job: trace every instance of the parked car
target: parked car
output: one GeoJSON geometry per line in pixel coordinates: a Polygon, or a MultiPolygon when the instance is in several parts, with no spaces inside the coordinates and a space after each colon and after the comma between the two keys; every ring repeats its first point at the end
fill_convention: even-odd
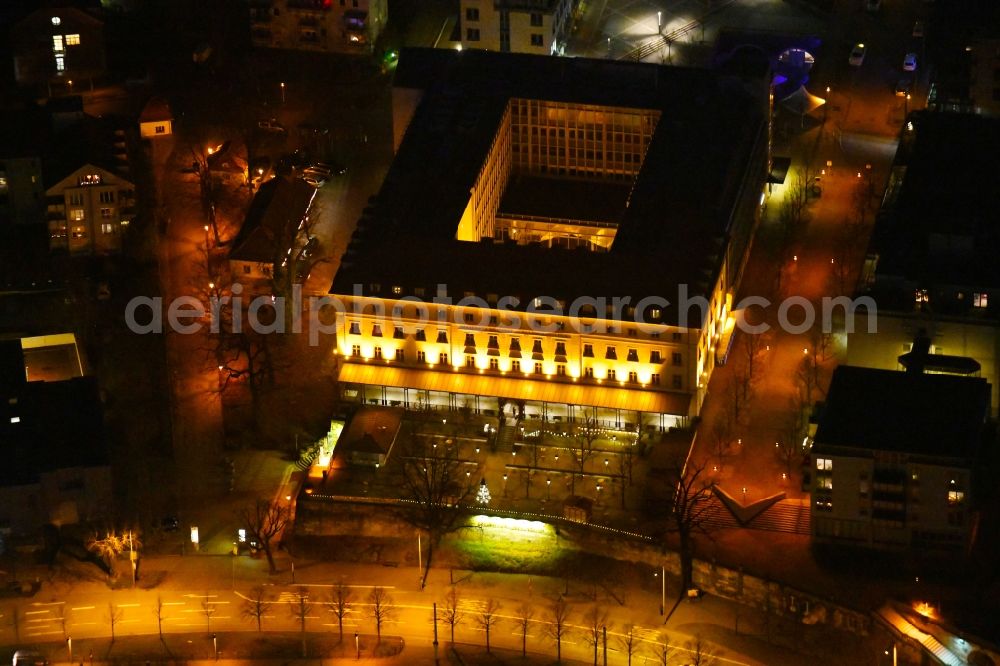
{"type": "Polygon", "coordinates": [[[267,132],[283,133],[286,132],[286,128],[275,118],[263,119],[258,122],[258,128],[267,132]]]}
{"type": "Polygon", "coordinates": [[[914,23],[912,33],[913,38],[920,38],[924,37],[924,25],[922,21],[918,20],[914,23]]]}
{"type": "Polygon", "coordinates": [[[851,66],[860,67],[864,61],[866,50],[865,44],[861,43],[857,43],[852,49],[849,58],[849,63],[851,66]]]}
{"type": "Polygon", "coordinates": [[[302,180],[314,187],[318,189],[324,185],[326,181],[323,177],[318,174],[303,173],[302,180]]]}
{"type": "Polygon", "coordinates": [[[881,0],[866,0],[866,10],[869,12],[876,12],[880,10],[881,4],[881,0]]]}
{"type": "Polygon", "coordinates": [[[911,93],[913,83],[912,79],[908,77],[906,77],[899,79],[894,90],[896,96],[903,97],[911,93]]]}
{"type": "Polygon", "coordinates": [[[914,72],[917,68],[917,57],[915,53],[909,53],[904,57],[903,66],[903,70],[909,72],[914,72]]]}

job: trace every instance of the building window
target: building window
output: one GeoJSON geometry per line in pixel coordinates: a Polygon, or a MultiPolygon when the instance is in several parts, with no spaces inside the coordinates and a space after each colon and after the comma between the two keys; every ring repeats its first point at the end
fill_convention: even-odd
{"type": "Polygon", "coordinates": [[[534,363],[534,373],[537,374],[542,374],[543,370],[543,364],[539,362],[535,362],[537,363],[534,363]]]}
{"type": "Polygon", "coordinates": [[[607,372],[607,378],[610,380],[616,380],[617,377],[615,369],[609,369],[607,372]]]}
{"type": "Polygon", "coordinates": [[[415,334],[415,340],[419,342],[426,342],[426,334],[424,329],[418,329],[415,334]]]}
{"type": "Polygon", "coordinates": [[[361,333],[360,326],[360,322],[350,322],[349,333],[353,335],[360,335],[361,333]]]}
{"type": "Polygon", "coordinates": [[[477,28],[467,28],[467,41],[473,42],[480,40],[480,30],[477,28]]]}
{"type": "Polygon", "coordinates": [[[820,475],[818,473],[817,478],[817,487],[823,489],[832,490],[833,487],[832,482],[832,476],[828,474],[824,474],[820,475]]]}
{"type": "Polygon", "coordinates": [[[606,349],[606,354],[605,356],[606,360],[617,360],[616,348],[612,346],[608,346],[606,349]]]}
{"type": "Polygon", "coordinates": [[[448,365],[449,361],[448,357],[448,353],[444,352],[440,353],[439,354],[439,363],[443,365],[448,365]]]}
{"type": "Polygon", "coordinates": [[[378,346],[374,347],[374,358],[377,359],[381,360],[383,357],[382,347],[381,346],[378,346]]]}
{"type": "MultiPolygon", "coordinates": [[[[672,374],[672,387],[675,389],[682,389],[683,387],[682,376],[678,374],[672,374]]],[[[654,375],[654,377],[659,377],[659,375],[654,375]]]]}
{"type": "Polygon", "coordinates": [[[475,368],[476,366],[475,359],[475,355],[467,355],[465,359],[465,364],[466,368],[475,368]]]}
{"type": "Polygon", "coordinates": [[[394,329],[394,333],[393,338],[396,339],[404,339],[405,337],[403,328],[397,325],[394,329]]]}
{"type": "Polygon", "coordinates": [[[84,209],[80,208],[78,209],[72,209],[70,214],[70,218],[74,221],[82,221],[85,217],[85,213],[84,209]]]}
{"type": "Polygon", "coordinates": [[[100,211],[102,218],[108,219],[112,217],[113,210],[111,208],[103,207],[100,211]]]}
{"type": "Polygon", "coordinates": [[[637,372],[633,371],[629,371],[628,376],[628,381],[631,383],[637,383],[638,381],[638,377],[637,372]]]}
{"type": "Polygon", "coordinates": [[[165,126],[163,125],[156,125],[154,129],[155,134],[165,134],[165,126]]]}
{"type": "Polygon", "coordinates": [[[681,341],[682,337],[682,333],[674,331],[676,332],[672,332],[671,337],[673,341],[681,341]]]}
{"type": "Polygon", "coordinates": [[[395,360],[399,362],[405,362],[405,353],[403,349],[395,349],[395,360]]]}
{"type": "Polygon", "coordinates": [[[426,352],[424,351],[417,351],[417,359],[418,363],[422,363],[420,364],[426,363],[426,352]]]}
{"type": "Polygon", "coordinates": [[[53,41],[53,52],[60,53],[64,51],[64,39],[62,35],[54,35],[52,39],[53,41]]]}
{"type": "Polygon", "coordinates": [[[638,354],[637,349],[629,348],[627,354],[627,362],[638,362],[638,354]]]}
{"type": "Polygon", "coordinates": [[[832,471],[833,465],[832,459],[820,458],[816,458],[816,469],[824,471],[832,471]]]}
{"type": "Polygon", "coordinates": [[[594,358],[593,345],[591,344],[584,344],[583,357],[590,358],[594,358]]]}
{"type": "Polygon", "coordinates": [[[516,359],[511,361],[511,370],[514,372],[520,372],[521,370],[521,361],[516,359]]]}
{"type": "Polygon", "coordinates": [[[361,355],[361,349],[360,345],[354,344],[356,345],[352,345],[352,349],[351,353],[352,357],[360,357],[361,355]]]}
{"type": "Polygon", "coordinates": [[[652,320],[656,320],[660,319],[662,313],[659,308],[652,308],[649,313],[652,320]]]}
{"type": "Polygon", "coordinates": [[[398,295],[402,294],[402,287],[397,285],[393,285],[391,289],[393,294],[398,295]]]}
{"type": "Polygon", "coordinates": [[[471,21],[479,21],[479,8],[466,8],[466,20],[471,21]]]}
{"type": "Polygon", "coordinates": [[[988,308],[988,293],[974,293],[973,303],[975,308],[988,308]]]}
{"type": "Polygon", "coordinates": [[[57,16],[53,16],[51,19],[51,24],[54,26],[59,26],[61,23],[61,18],[57,16]]]}
{"type": "Polygon", "coordinates": [[[436,343],[440,344],[448,344],[447,334],[445,330],[440,330],[437,335],[436,343]]]}
{"type": "Polygon", "coordinates": [[[65,71],[65,66],[64,57],[60,55],[55,58],[56,69],[59,73],[65,71]]]}
{"type": "Polygon", "coordinates": [[[247,265],[243,265],[243,273],[246,274],[250,274],[251,272],[251,266],[247,265]]]}
{"type": "Polygon", "coordinates": [[[594,376],[594,372],[592,367],[587,367],[584,371],[584,376],[587,378],[592,379],[594,376]]]}
{"type": "Polygon", "coordinates": [[[82,193],[76,192],[78,193],[70,193],[70,205],[82,205],[83,201],[83,197],[82,193]]]}
{"type": "Polygon", "coordinates": [[[626,330],[629,337],[637,337],[637,330],[633,328],[630,328],[626,330]]]}
{"type": "Polygon", "coordinates": [[[371,336],[374,337],[382,337],[381,325],[377,324],[373,324],[371,336]]]}
{"type": "Polygon", "coordinates": [[[531,34],[530,40],[532,46],[539,47],[544,46],[544,36],[541,34],[531,34]]]}
{"type": "Polygon", "coordinates": [[[814,504],[817,511],[828,512],[832,511],[832,500],[826,496],[816,497],[814,504]]]}
{"type": "Polygon", "coordinates": [[[949,490],[947,497],[948,505],[952,507],[961,506],[964,502],[964,492],[959,490],[949,490]]]}
{"type": "Polygon", "coordinates": [[[661,384],[661,375],[658,373],[651,373],[650,383],[654,385],[658,385],[661,384]]]}
{"type": "Polygon", "coordinates": [[[566,374],[566,368],[565,364],[557,364],[556,369],[557,370],[556,374],[559,376],[565,376],[566,374]]]}
{"type": "Polygon", "coordinates": [[[530,25],[533,27],[539,27],[543,25],[543,16],[541,13],[533,12],[530,15],[530,25]]]}
{"type": "Polygon", "coordinates": [[[101,226],[102,234],[109,235],[114,233],[114,225],[111,223],[102,223],[101,226]]]}
{"type": "Polygon", "coordinates": [[[662,363],[661,352],[657,350],[653,350],[650,354],[650,364],[658,364],[662,363]]]}
{"type": "Polygon", "coordinates": [[[672,365],[679,366],[683,365],[683,358],[681,353],[677,352],[672,352],[672,365]]]}
{"type": "Polygon", "coordinates": [[[464,316],[464,321],[467,323],[473,323],[474,317],[475,316],[471,313],[465,313],[464,316]]]}
{"type": "Polygon", "coordinates": [[[498,359],[494,358],[490,358],[489,361],[489,369],[494,371],[499,370],[499,368],[498,359]]]}
{"type": "Polygon", "coordinates": [[[65,43],[67,46],[80,45],[80,34],[69,34],[65,36],[65,43]]]}

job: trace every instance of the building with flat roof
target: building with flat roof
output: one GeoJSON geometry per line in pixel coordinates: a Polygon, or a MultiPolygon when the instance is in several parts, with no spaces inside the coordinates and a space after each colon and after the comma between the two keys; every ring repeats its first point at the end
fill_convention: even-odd
{"type": "Polygon", "coordinates": [[[834,372],[826,401],[822,405],[811,451],[812,532],[815,541],[849,543],[879,548],[920,548],[928,551],[961,550],[969,546],[973,528],[973,477],[982,445],[994,443],[995,434],[988,425],[991,386],[982,378],[840,366],[834,372]]]}
{"type": "Polygon", "coordinates": [[[634,63],[469,51],[417,49],[402,52],[394,84],[393,118],[396,155],[380,191],[362,215],[330,290],[344,305],[336,326],[345,399],[419,409],[468,407],[478,413],[498,411],[498,398],[527,402],[527,416],[570,421],[585,411],[610,427],[670,427],[699,412],[712,368],[724,358],[733,327],[732,303],[757,221],[768,164],[769,78],[634,63]],[[702,299],[704,307],[688,307],[683,298],[702,299]],[[452,302],[430,302],[446,295],[452,302]]]}
{"type": "Polygon", "coordinates": [[[460,7],[461,44],[463,48],[480,49],[502,52],[541,54],[562,54],[572,27],[573,15],[578,0],[461,0],[460,7]]]}
{"type": "Polygon", "coordinates": [[[386,25],[388,18],[388,0],[249,0],[249,6],[252,42],[255,46],[309,51],[343,53],[369,53],[386,25]]]}
{"type": "MultiPolygon", "coordinates": [[[[1000,253],[1000,227],[996,213],[1000,208],[1000,195],[993,161],[1000,148],[1000,119],[968,113],[919,112],[911,115],[901,137],[871,241],[860,291],[874,299],[878,307],[878,330],[873,334],[861,329],[847,335],[847,362],[852,365],[889,369],[905,367],[902,356],[912,351],[917,339],[928,339],[927,371],[983,376],[993,386],[1000,378],[1000,327],[1000,264],[995,260],[1000,253]],[[945,362],[943,356],[966,360],[945,362]]],[[[992,412],[997,413],[998,396],[992,395],[992,412]]]]}

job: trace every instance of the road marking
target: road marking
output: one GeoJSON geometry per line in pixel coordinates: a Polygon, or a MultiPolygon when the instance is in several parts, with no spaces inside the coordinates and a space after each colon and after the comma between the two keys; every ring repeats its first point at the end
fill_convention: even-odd
{"type": "Polygon", "coordinates": [[[35,632],[30,632],[26,635],[33,636],[40,636],[45,635],[58,634],[62,633],[61,630],[51,630],[53,631],[35,632]]]}
{"type": "Polygon", "coordinates": [[[94,606],[85,606],[81,607],[75,607],[71,608],[72,611],[89,610],[93,609],[96,607],[94,606]]]}
{"type": "Polygon", "coordinates": [[[53,621],[52,619],[48,618],[31,618],[33,619],[28,619],[27,622],[42,623],[48,623],[53,621]]]}
{"type": "Polygon", "coordinates": [[[163,602],[162,606],[173,606],[186,605],[186,602],[180,601],[178,602],[163,602]]]}
{"type": "Polygon", "coordinates": [[[59,601],[55,602],[34,602],[30,605],[35,606],[50,606],[61,605],[65,603],[64,601],[59,601]]]}
{"type": "Polygon", "coordinates": [[[218,596],[219,595],[211,594],[201,595],[189,594],[185,594],[184,597],[191,598],[214,598],[218,596]]]}
{"type": "Polygon", "coordinates": [[[131,603],[127,604],[118,604],[117,607],[120,608],[127,608],[138,607],[141,605],[138,603],[131,603]]]}
{"type": "Polygon", "coordinates": [[[98,623],[96,622],[73,622],[72,625],[75,626],[94,625],[98,623]]]}
{"type": "Polygon", "coordinates": [[[49,610],[39,610],[35,611],[27,611],[23,614],[25,615],[46,614],[50,612],[49,610]]]}

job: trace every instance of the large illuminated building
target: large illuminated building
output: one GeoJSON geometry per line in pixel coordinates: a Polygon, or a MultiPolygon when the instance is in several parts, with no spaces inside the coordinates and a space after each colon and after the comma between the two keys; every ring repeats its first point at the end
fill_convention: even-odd
{"type": "Polygon", "coordinates": [[[733,326],[731,308],[758,217],[768,163],[768,73],[739,74],[641,64],[514,54],[419,49],[402,53],[395,81],[393,116],[396,156],[380,191],[361,217],[330,291],[345,305],[336,322],[343,399],[417,409],[470,409],[487,415],[524,406],[525,417],[567,422],[591,415],[610,427],[668,428],[699,412],[712,368],[725,357],[733,326]],[[683,296],[704,299],[706,307],[678,307],[683,296]],[[445,292],[451,304],[430,302],[445,292]]]}

